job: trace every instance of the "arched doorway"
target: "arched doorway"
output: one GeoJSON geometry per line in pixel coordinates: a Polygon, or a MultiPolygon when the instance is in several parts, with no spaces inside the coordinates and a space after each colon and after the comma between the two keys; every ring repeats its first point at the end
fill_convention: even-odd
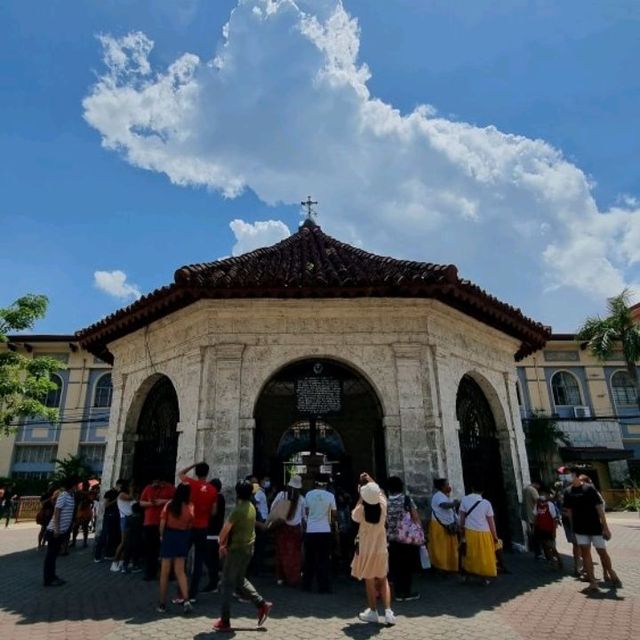
{"type": "Polygon", "coordinates": [[[287,472],[301,472],[302,456],[313,452],[324,457],[322,473],[330,473],[336,484],[352,491],[359,473],[366,470],[382,480],[386,475],[386,467],[381,405],[373,388],[358,372],[343,364],[327,359],[307,359],[290,364],[279,371],[267,382],[257,401],[255,409],[254,472],[259,475],[269,475],[279,484],[287,478],[287,472]]]}
{"type": "Polygon", "coordinates": [[[137,424],[133,461],[132,476],[138,487],[142,487],[158,476],[173,482],[175,478],[178,441],[177,425],[179,421],[179,407],[177,395],[174,386],[168,377],[162,376],[153,384],[144,401],[137,424]]]}
{"type": "Polygon", "coordinates": [[[458,388],[456,404],[457,418],[460,426],[459,437],[465,492],[469,491],[471,486],[475,484],[484,487],[484,495],[493,505],[498,533],[505,542],[509,542],[511,538],[509,522],[508,503],[505,487],[502,460],[495,418],[488,400],[478,383],[470,375],[464,375],[458,388]]]}

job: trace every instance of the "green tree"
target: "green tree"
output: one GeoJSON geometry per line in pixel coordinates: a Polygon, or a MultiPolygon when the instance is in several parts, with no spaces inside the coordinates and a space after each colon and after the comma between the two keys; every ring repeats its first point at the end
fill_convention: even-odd
{"type": "Polygon", "coordinates": [[[626,289],[620,294],[607,300],[608,315],[604,318],[597,316],[587,318],[577,334],[577,339],[581,342],[587,341],[589,350],[598,360],[603,361],[609,359],[616,348],[622,347],[623,356],[626,364],[627,371],[635,387],[636,400],[640,409],[640,386],[636,364],[640,357],[640,328],[634,323],[630,307],[631,291],[626,289]]]}
{"type": "Polygon", "coordinates": [[[538,464],[543,484],[551,484],[555,478],[554,467],[554,461],[558,454],[559,444],[570,445],[570,440],[558,426],[555,420],[542,414],[536,414],[525,422],[526,445],[531,460],[538,464]]]}
{"type": "MultiPolygon", "coordinates": [[[[22,418],[40,417],[44,420],[54,422],[58,420],[58,410],[44,405],[48,393],[57,388],[50,375],[64,367],[59,361],[48,357],[28,357],[8,349],[3,349],[0,353],[0,435],[15,430],[17,421],[22,418]]],[[[8,343],[8,333],[30,329],[36,321],[45,315],[49,299],[42,295],[29,294],[20,298],[7,308],[0,308],[0,343],[8,343]]]]}
{"type": "Polygon", "coordinates": [[[53,478],[56,480],[62,481],[67,478],[77,478],[79,482],[87,479],[93,474],[90,468],[86,463],[83,456],[69,454],[65,459],[55,459],[56,471],[53,478]]]}

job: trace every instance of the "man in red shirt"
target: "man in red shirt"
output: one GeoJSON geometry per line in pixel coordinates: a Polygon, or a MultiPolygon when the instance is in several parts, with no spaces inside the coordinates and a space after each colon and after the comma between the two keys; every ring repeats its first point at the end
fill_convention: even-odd
{"type": "MultiPolygon", "coordinates": [[[[193,566],[189,593],[192,601],[195,601],[199,586],[203,565],[205,561],[207,552],[207,531],[210,517],[216,513],[217,507],[217,498],[218,494],[216,488],[207,482],[209,471],[209,466],[205,461],[197,464],[189,466],[178,473],[180,481],[191,486],[191,499],[194,509],[194,516],[192,532],[192,543],[194,547],[194,553],[193,566]],[[191,478],[187,475],[194,468],[196,479],[191,478]]],[[[209,581],[214,581],[213,577],[209,576],[209,581]]]]}
{"type": "Polygon", "coordinates": [[[156,579],[159,565],[160,539],[159,529],[161,512],[165,504],[171,500],[175,493],[175,486],[159,478],[157,478],[144,488],[140,498],[140,504],[144,509],[143,533],[145,560],[145,573],[144,580],[150,581],[156,579]]]}

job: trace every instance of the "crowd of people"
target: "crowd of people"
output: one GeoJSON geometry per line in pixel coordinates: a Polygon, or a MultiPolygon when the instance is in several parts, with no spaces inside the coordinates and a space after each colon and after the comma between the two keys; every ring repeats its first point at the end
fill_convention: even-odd
{"type": "MultiPolygon", "coordinates": [[[[45,587],[64,585],[56,570],[56,558],[78,543],[80,535],[86,548],[90,530],[95,530],[94,562],[108,562],[111,573],[143,573],[143,580],[158,581],[158,613],[167,612],[171,577],[175,577],[176,591],[170,602],[191,613],[200,593],[221,592],[221,613],[213,629],[230,632],[232,599],[254,603],[259,627],[266,622],[272,607],[247,578],[264,571],[270,543],[275,547],[275,578],[278,585],[331,594],[335,574],[346,569],[353,578],[364,581],[367,607],[359,616],[362,621],[395,624],[395,614],[390,603],[420,599],[420,594],[412,589],[414,573],[430,567],[441,574],[459,574],[462,580],[489,584],[501,572],[507,572],[492,505],[476,482],[460,501],[452,498],[453,488],[445,477],[434,480],[429,521],[424,528],[416,503],[399,477],[388,478],[382,488],[365,472],[353,497],[331,485],[330,478],[319,477],[304,491],[310,480],[295,475],[278,491],[267,478],[249,477],[236,483],[234,507],[228,515],[220,479],[209,479],[210,467],[203,461],[179,471],[177,487],[170,479],[159,477],[140,489],[123,479],[104,492],[71,478],[42,495],[37,548],[46,548],[43,573],[45,587]]],[[[605,547],[610,536],[602,498],[589,479],[577,469],[566,470],[552,492],[535,482],[524,489],[521,513],[529,532],[529,547],[535,557],[564,568],[556,546],[556,531],[562,526],[574,550],[574,573],[588,582],[587,591],[598,590],[591,555],[592,544],[600,556],[605,578],[615,587],[621,586],[605,547]]]]}

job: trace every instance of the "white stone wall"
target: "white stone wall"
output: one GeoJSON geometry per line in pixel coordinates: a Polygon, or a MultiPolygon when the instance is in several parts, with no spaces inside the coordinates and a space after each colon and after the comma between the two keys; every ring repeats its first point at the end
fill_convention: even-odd
{"type": "MultiPolygon", "coordinates": [[[[577,447],[604,447],[618,449],[624,449],[620,426],[617,421],[597,420],[599,421],[557,421],[558,426],[570,440],[570,446],[577,447]]],[[[628,465],[626,461],[616,461],[608,463],[611,480],[615,483],[624,482],[628,475],[628,465]]]]}
{"type": "Polygon", "coordinates": [[[507,482],[517,503],[528,474],[523,433],[515,395],[515,364],[513,356],[519,345],[517,341],[435,301],[406,299],[360,299],[350,300],[203,300],[108,345],[114,356],[114,397],[104,477],[113,480],[119,473],[122,458],[135,439],[135,430],[141,405],[156,376],[166,374],[176,387],[180,411],[178,467],[208,458],[227,487],[251,470],[255,405],[263,387],[278,370],[296,360],[314,357],[331,358],[356,370],[373,386],[382,406],[389,473],[403,476],[410,490],[423,498],[430,494],[433,477],[445,475],[452,479],[457,495],[463,494],[456,414],[456,393],[462,375],[472,374],[487,395],[498,424],[507,482]]]}

